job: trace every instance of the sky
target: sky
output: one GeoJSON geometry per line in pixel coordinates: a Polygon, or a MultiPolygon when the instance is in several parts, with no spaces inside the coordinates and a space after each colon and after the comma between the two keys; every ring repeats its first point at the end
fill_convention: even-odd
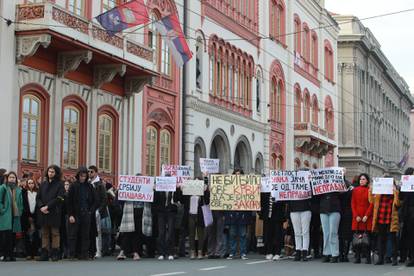
{"type": "MultiPolygon", "coordinates": [[[[370,29],[380,44],[382,50],[399,74],[403,77],[410,87],[411,94],[414,94],[414,45],[414,28],[411,27],[414,25],[414,11],[372,19],[362,21],[363,24],[370,29]]],[[[325,6],[330,12],[349,15],[351,14],[360,18],[360,19],[372,16],[414,8],[414,0],[395,0],[391,1],[387,0],[325,0],[325,6]]]]}

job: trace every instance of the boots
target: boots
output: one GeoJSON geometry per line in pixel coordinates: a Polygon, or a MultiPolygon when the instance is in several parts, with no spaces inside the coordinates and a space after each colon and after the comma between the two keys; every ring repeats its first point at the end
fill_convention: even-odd
{"type": "Polygon", "coordinates": [[[371,252],[367,252],[366,260],[366,264],[371,264],[371,252]]]}
{"type": "Polygon", "coordinates": [[[397,266],[398,264],[398,260],[397,256],[393,256],[392,259],[392,266],[397,266]]]}
{"type": "Polygon", "coordinates": [[[356,250],[355,259],[354,263],[356,264],[360,264],[361,262],[361,254],[359,250],[357,252],[356,250]]]}
{"type": "Polygon", "coordinates": [[[304,261],[304,262],[308,261],[307,257],[308,255],[308,251],[307,250],[303,250],[302,253],[302,261],[304,261]]]}
{"type": "Polygon", "coordinates": [[[47,250],[43,248],[42,248],[40,257],[39,257],[38,261],[48,261],[49,259],[49,255],[48,250],[47,250]]]}
{"type": "Polygon", "coordinates": [[[53,262],[57,262],[59,259],[59,250],[57,249],[53,249],[52,247],[51,255],[51,259],[53,262]]]}
{"type": "Polygon", "coordinates": [[[301,251],[297,250],[296,249],[295,258],[294,256],[294,261],[300,261],[301,259],[301,251]]]}
{"type": "Polygon", "coordinates": [[[378,261],[374,264],[377,265],[384,265],[384,255],[380,255],[378,261]]]}

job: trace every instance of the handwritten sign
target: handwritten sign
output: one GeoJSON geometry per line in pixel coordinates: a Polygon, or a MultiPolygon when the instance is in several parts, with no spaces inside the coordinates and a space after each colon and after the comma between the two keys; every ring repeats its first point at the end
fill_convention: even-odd
{"type": "Polygon", "coordinates": [[[310,175],[310,171],[271,171],[270,181],[272,197],[279,201],[304,200],[312,197],[312,191],[311,186],[309,181],[310,175]]]}
{"type": "Polygon", "coordinates": [[[335,192],[343,192],[348,191],[344,179],[344,169],[337,167],[331,167],[333,168],[328,168],[313,170],[310,171],[311,175],[310,182],[311,182],[313,195],[317,195],[335,192]]]}
{"type": "Polygon", "coordinates": [[[211,175],[210,192],[210,204],[211,210],[243,211],[257,211],[261,209],[260,202],[261,178],[262,177],[254,175],[211,175]]]}
{"type": "Polygon", "coordinates": [[[403,175],[401,178],[401,192],[414,192],[414,175],[403,175]]]}
{"type": "Polygon", "coordinates": [[[192,179],[191,174],[191,168],[190,166],[172,165],[162,165],[162,171],[161,176],[175,176],[177,180],[177,187],[181,187],[184,181],[187,180],[192,179]]]}
{"type": "Polygon", "coordinates": [[[392,178],[380,178],[376,177],[378,178],[374,178],[373,185],[372,194],[388,195],[392,195],[394,187],[393,189],[394,179],[392,178]]]}
{"type": "Polygon", "coordinates": [[[177,191],[176,190],[177,184],[177,178],[175,177],[156,177],[156,191],[173,192],[177,191]]]}
{"type": "Polygon", "coordinates": [[[261,177],[261,193],[269,193],[271,192],[271,188],[270,177],[261,177]]]}
{"type": "Polygon", "coordinates": [[[154,177],[138,176],[120,175],[118,179],[119,186],[118,187],[118,199],[122,201],[127,201],[148,202],[153,202],[154,194],[154,177]]]}
{"type": "Polygon", "coordinates": [[[203,196],[204,194],[204,181],[202,180],[186,180],[183,182],[182,189],[183,195],[190,195],[203,196]]]}
{"type": "Polygon", "coordinates": [[[201,172],[211,174],[219,173],[219,164],[220,160],[218,159],[212,159],[200,158],[200,166],[201,172]]]}

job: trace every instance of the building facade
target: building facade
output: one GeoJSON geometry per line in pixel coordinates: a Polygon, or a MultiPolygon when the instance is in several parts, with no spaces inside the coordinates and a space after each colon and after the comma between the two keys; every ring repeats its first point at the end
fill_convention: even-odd
{"type": "Polygon", "coordinates": [[[381,50],[381,46],[369,29],[364,26],[358,19],[352,16],[344,16],[336,15],[335,18],[341,27],[338,44],[338,64],[339,88],[338,92],[341,98],[339,109],[341,113],[339,136],[339,165],[347,168],[347,175],[353,176],[363,172],[368,173],[373,176],[381,176],[385,174],[397,176],[403,172],[404,160],[408,154],[410,146],[410,113],[414,102],[407,85],[403,78],[399,75],[381,50]]]}
{"type": "Polygon", "coordinates": [[[236,168],[240,168],[249,173],[268,173],[269,169],[292,169],[302,167],[316,168],[337,165],[337,100],[336,71],[334,67],[336,60],[337,27],[335,22],[324,8],[323,1],[285,1],[281,0],[251,1],[188,1],[187,18],[188,23],[187,30],[190,46],[195,56],[186,67],[184,126],[185,149],[183,153],[186,163],[194,167],[195,175],[200,175],[199,157],[220,158],[220,172],[227,173],[236,168]],[[330,28],[318,28],[322,23],[333,27],[330,28]]]}

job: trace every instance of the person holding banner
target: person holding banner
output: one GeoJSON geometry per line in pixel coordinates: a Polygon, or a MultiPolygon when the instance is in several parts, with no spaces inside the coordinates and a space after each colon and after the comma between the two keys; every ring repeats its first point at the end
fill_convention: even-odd
{"type": "MultiPolygon", "coordinates": [[[[373,189],[370,189],[370,201],[373,205],[373,214],[372,231],[377,233],[377,245],[379,253],[379,258],[375,265],[383,265],[386,252],[387,241],[387,237],[390,236],[392,245],[392,265],[394,266],[398,265],[397,254],[397,234],[399,231],[399,223],[398,208],[400,207],[399,192],[396,187],[394,182],[393,194],[373,194],[373,189]]],[[[391,178],[390,176],[385,178],[391,178]]]]}
{"type": "MultiPolygon", "coordinates": [[[[401,246],[405,246],[405,253],[400,247],[402,261],[403,260],[404,262],[405,256],[409,255],[409,262],[407,263],[407,267],[414,267],[414,191],[409,192],[400,192],[400,200],[402,201],[401,216],[403,223],[403,227],[401,235],[401,243],[400,241],[401,246]]],[[[414,175],[414,168],[410,167],[406,169],[404,176],[409,176],[414,175]]]]}
{"type": "MultiPolygon", "coordinates": [[[[369,238],[369,242],[371,240],[372,218],[373,204],[369,202],[370,177],[364,173],[359,176],[358,180],[359,186],[352,190],[352,196],[351,202],[352,212],[352,231],[354,232],[354,236],[367,234],[369,238]]],[[[369,243],[367,248],[354,247],[355,255],[355,263],[357,264],[361,263],[361,258],[363,252],[366,257],[366,264],[371,264],[371,249],[369,243]]]]}

